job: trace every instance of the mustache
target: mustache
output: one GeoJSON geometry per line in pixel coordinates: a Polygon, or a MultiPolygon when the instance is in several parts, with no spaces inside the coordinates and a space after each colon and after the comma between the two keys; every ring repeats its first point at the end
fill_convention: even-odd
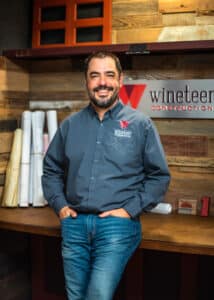
{"type": "Polygon", "coordinates": [[[100,85],[92,90],[95,92],[98,92],[100,90],[104,90],[113,91],[113,87],[112,87],[105,85],[100,85]]]}

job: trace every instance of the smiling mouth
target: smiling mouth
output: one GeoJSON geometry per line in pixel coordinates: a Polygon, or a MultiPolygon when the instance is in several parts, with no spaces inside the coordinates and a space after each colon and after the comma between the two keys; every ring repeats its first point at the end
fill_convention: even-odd
{"type": "Polygon", "coordinates": [[[94,92],[105,91],[113,91],[113,87],[109,87],[105,85],[101,85],[93,89],[94,92]]]}

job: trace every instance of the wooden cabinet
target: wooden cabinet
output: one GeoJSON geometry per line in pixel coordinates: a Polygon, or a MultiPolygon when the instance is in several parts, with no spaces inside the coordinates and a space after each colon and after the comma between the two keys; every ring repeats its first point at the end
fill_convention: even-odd
{"type": "Polygon", "coordinates": [[[34,0],[33,17],[32,48],[43,48],[84,45],[99,45],[111,43],[111,15],[112,1],[104,0],[34,0]]]}

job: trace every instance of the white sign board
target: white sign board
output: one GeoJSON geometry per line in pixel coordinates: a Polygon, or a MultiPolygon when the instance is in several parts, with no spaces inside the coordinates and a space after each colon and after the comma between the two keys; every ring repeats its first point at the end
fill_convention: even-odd
{"type": "Polygon", "coordinates": [[[209,119],[214,119],[214,79],[204,79],[200,80],[196,80],[125,80],[120,92],[120,97],[122,102],[140,110],[151,117],[156,118],[186,118],[209,119]]]}

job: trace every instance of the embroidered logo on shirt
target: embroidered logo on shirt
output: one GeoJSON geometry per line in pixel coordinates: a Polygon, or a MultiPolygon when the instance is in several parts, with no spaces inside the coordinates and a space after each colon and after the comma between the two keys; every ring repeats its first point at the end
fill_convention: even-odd
{"type": "Polygon", "coordinates": [[[126,120],[121,120],[119,121],[120,127],[122,129],[115,129],[114,132],[114,136],[119,137],[131,138],[132,134],[132,131],[128,130],[127,129],[129,125],[129,122],[126,120]]]}
{"type": "Polygon", "coordinates": [[[122,137],[131,138],[132,134],[132,132],[131,131],[125,130],[115,129],[114,131],[114,135],[118,137],[122,137]]]}
{"type": "Polygon", "coordinates": [[[121,120],[120,123],[121,130],[122,129],[126,129],[128,127],[129,123],[129,122],[125,120],[121,120]]]}
{"type": "Polygon", "coordinates": [[[125,130],[115,129],[114,131],[114,135],[118,137],[123,137],[130,138],[132,136],[132,132],[129,130],[125,130]]]}

